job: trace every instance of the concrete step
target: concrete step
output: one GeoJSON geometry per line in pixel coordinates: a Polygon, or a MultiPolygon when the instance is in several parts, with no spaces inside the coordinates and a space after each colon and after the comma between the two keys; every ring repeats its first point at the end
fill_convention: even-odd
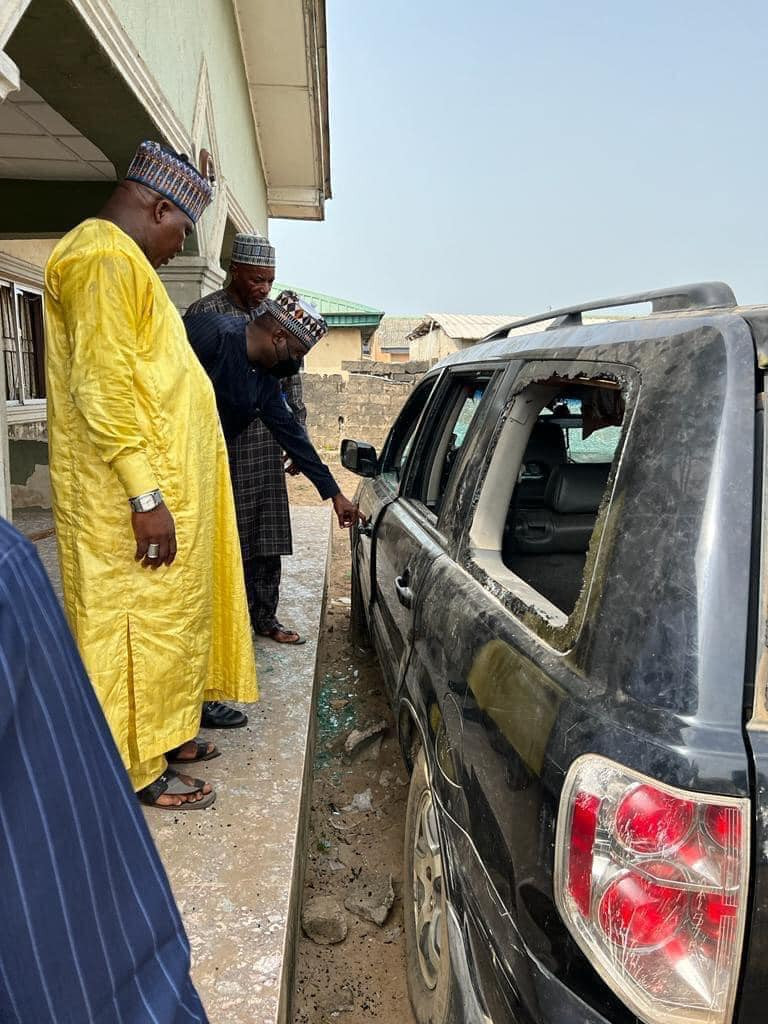
{"type": "Polygon", "coordinates": [[[292,508],[294,556],[283,560],[280,619],[307,637],[307,643],[299,647],[279,646],[268,640],[257,640],[257,663],[262,699],[257,705],[242,706],[250,717],[247,728],[206,732],[224,753],[219,759],[196,766],[197,774],[210,781],[218,791],[215,807],[200,813],[170,813],[147,810],[147,818],[167,871],[190,938],[194,979],[212,1024],[287,1024],[293,983],[294,949],[301,903],[305,834],[312,773],[315,675],[318,637],[326,593],[331,520],[328,508],[292,508]]]}

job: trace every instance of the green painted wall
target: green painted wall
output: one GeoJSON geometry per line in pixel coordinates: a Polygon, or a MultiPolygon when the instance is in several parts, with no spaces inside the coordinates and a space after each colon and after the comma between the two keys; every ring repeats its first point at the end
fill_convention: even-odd
{"type": "Polygon", "coordinates": [[[178,117],[187,129],[191,129],[203,56],[207,63],[216,131],[220,152],[221,169],[236,197],[254,224],[263,230],[267,227],[266,189],[256,139],[240,45],[231,0],[111,0],[112,7],[178,117]]]}

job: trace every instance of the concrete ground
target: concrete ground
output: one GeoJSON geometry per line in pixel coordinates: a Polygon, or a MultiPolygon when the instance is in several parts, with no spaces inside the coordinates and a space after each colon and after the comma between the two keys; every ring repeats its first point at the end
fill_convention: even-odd
{"type": "MultiPolygon", "coordinates": [[[[262,701],[246,708],[250,724],[244,729],[210,732],[224,756],[199,766],[197,773],[214,784],[219,797],[209,811],[184,813],[147,810],[147,818],[170,879],[191,941],[194,978],[212,1024],[285,1024],[291,994],[297,908],[301,897],[307,782],[311,769],[315,673],[318,635],[325,599],[330,516],[328,508],[292,508],[295,557],[284,561],[280,614],[285,623],[298,624],[309,642],[294,649],[258,639],[256,653],[262,701]]],[[[32,510],[15,515],[16,526],[29,534],[44,532],[50,521],[47,514],[32,510]]],[[[36,544],[58,593],[60,588],[54,538],[45,536],[36,544]]]]}

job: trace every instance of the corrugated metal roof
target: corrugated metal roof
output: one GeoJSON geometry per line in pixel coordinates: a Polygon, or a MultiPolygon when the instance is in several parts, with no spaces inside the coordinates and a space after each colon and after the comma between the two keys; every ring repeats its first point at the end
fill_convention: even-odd
{"type": "Polygon", "coordinates": [[[270,293],[270,298],[276,298],[281,291],[288,289],[294,291],[311,303],[316,306],[322,315],[367,315],[380,318],[384,315],[382,311],[351,301],[323,294],[293,285],[275,282],[270,293]]]}
{"type": "Polygon", "coordinates": [[[408,336],[409,340],[422,337],[430,332],[435,324],[442,329],[447,336],[454,339],[478,340],[484,337],[492,331],[500,328],[514,320],[520,318],[520,314],[498,315],[469,315],[433,313],[421,318],[418,325],[408,336]]]}
{"type": "MultiPolygon", "coordinates": [[[[519,314],[501,315],[473,315],[431,314],[426,317],[420,318],[417,326],[408,336],[408,340],[423,337],[436,327],[440,327],[449,338],[469,341],[479,341],[493,331],[497,330],[517,320],[525,319],[524,315],[519,314]]],[[[551,318],[510,330],[510,336],[533,333],[545,330],[552,322],[551,318]]],[[[583,323],[603,323],[609,320],[626,319],[621,316],[606,317],[583,315],[583,323]]]]}

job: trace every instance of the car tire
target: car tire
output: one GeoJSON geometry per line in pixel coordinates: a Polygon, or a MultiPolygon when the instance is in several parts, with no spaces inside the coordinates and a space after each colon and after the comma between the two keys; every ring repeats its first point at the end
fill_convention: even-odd
{"type": "Polygon", "coordinates": [[[446,896],[443,883],[442,856],[437,829],[436,813],[428,778],[425,755],[422,748],[415,759],[409,791],[405,827],[403,902],[407,984],[414,1015],[418,1024],[461,1024],[459,996],[450,960],[447,931],[446,896]]]}
{"type": "Polygon", "coordinates": [[[353,562],[351,574],[350,599],[351,601],[350,614],[349,637],[353,644],[363,648],[370,648],[371,642],[363,599],[358,574],[353,562]]]}

